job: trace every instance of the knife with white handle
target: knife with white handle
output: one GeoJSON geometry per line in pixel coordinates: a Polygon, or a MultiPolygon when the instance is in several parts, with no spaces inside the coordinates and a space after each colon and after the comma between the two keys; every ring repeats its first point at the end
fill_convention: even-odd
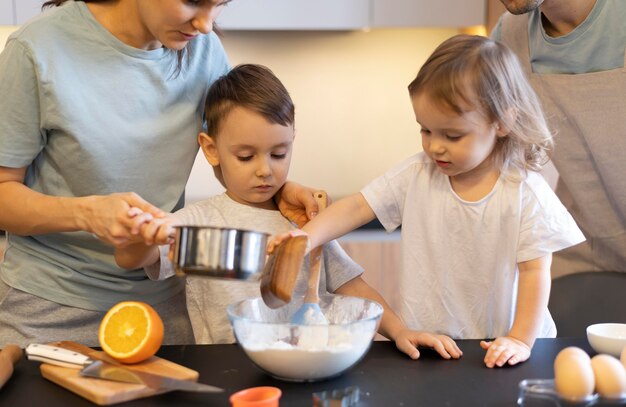
{"type": "Polygon", "coordinates": [[[122,366],[99,360],[92,359],[80,353],[54,346],[41,344],[30,344],[25,350],[28,360],[38,361],[64,367],[81,369],[79,373],[82,376],[93,377],[101,379],[128,383],[141,384],[154,389],[163,390],[176,390],[202,392],[223,392],[225,389],[188,380],[182,380],[126,368],[122,366]]]}
{"type": "Polygon", "coordinates": [[[72,368],[80,368],[85,367],[93,363],[95,361],[85,355],[58,347],[41,344],[29,344],[25,350],[28,360],[38,361],[63,367],[72,368]]]}

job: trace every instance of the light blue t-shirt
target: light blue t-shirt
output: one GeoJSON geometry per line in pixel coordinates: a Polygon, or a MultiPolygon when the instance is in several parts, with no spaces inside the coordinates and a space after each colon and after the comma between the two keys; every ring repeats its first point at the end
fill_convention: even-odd
{"type": "MultiPolygon", "coordinates": [[[[76,197],[133,191],[165,211],[172,211],[181,207],[184,200],[184,188],[198,149],[197,136],[203,125],[203,102],[210,84],[231,69],[223,48],[216,34],[202,35],[192,41],[189,57],[184,59],[182,71],[176,76],[177,52],[162,48],[148,51],[131,47],[120,41],[96,21],[83,1],[69,1],[39,15],[10,36],[0,59],[0,166],[17,168],[28,166],[25,184],[35,191],[54,196],[76,197]]],[[[0,278],[13,287],[62,304],[93,310],[105,310],[118,301],[132,299],[156,303],[171,297],[184,287],[180,281],[152,282],[142,270],[128,271],[116,267],[112,254],[114,249],[85,232],[24,236],[10,235],[4,261],[0,269],[0,278]]]]}
{"type": "MultiPolygon", "coordinates": [[[[529,44],[532,68],[535,73],[544,74],[575,74],[610,70],[624,66],[624,53],[626,46],[626,0],[597,0],[592,10],[583,23],[574,30],[566,35],[554,38],[545,33],[541,20],[541,12],[538,8],[529,13],[529,44]]],[[[501,40],[501,29],[502,19],[501,17],[490,36],[497,40],[501,40]]]]}

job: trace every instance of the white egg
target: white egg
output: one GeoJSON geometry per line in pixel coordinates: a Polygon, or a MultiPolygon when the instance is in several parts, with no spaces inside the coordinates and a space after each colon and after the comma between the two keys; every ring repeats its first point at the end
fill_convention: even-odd
{"type": "Polygon", "coordinates": [[[618,359],[612,356],[604,354],[595,355],[591,360],[591,365],[595,376],[596,390],[601,397],[613,399],[620,398],[626,396],[626,368],[622,365],[618,359]]]}
{"type": "Polygon", "coordinates": [[[555,377],[554,382],[557,393],[564,399],[571,401],[582,401],[589,397],[593,392],[595,387],[595,378],[590,359],[586,352],[579,348],[573,347],[569,347],[562,350],[557,356],[554,363],[554,367],[555,377]]]}

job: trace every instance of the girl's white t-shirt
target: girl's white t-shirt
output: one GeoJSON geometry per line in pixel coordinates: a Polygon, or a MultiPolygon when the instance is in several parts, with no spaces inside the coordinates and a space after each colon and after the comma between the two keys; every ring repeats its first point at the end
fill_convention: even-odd
{"type": "MultiPolygon", "coordinates": [[[[524,180],[516,182],[501,176],[491,192],[479,201],[473,202],[464,201],[453,191],[448,177],[440,172],[435,164],[423,152],[412,156],[366,186],[361,192],[385,228],[390,232],[402,225],[402,270],[383,270],[392,278],[397,279],[401,301],[400,315],[410,328],[445,334],[457,339],[493,338],[507,334],[512,326],[516,301],[518,269],[517,263],[531,260],[582,242],[585,238],[572,218],[541,175],[530,171],[524,180]]],[[[555,325],[546,307],[544,321],[539,337],[554,337],[556,333],[555,325]]]]}

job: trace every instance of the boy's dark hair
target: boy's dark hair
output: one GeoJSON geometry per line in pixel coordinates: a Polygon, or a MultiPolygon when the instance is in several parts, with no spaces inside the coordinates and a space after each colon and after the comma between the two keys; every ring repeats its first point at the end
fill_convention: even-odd
{"type": "Polygon", "coordinates": [[[275,76],[271,70],[264,66],[255,64],[243,64],[235,67],[228,73],[220,78],[211,85],[208,92],[205,105],[205,111],[208,135],[215,137],[225,117],[236,107],[243,107],[258,113],[271,123],[284,126],[293,125],[295,120],[295,109],[290,95],[280,80],[275,76]]]}

